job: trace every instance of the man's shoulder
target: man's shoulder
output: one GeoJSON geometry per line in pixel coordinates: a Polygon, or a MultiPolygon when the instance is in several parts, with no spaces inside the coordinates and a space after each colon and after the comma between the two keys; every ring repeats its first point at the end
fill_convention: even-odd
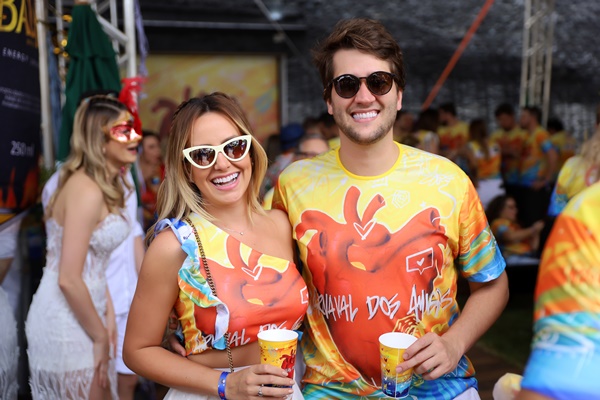
{"type": "Polygon", "coordinates": [[[316,176],[320,176],[326,174],[330,174],[335,171],[339,167],[335,160],[336,159],[335,150],[330,150],[329,152],[314,157],[296,161],[293,162],[284,169],[279,176],[279,186],[285,186],[291,182],[310,181],[316,176]]]}

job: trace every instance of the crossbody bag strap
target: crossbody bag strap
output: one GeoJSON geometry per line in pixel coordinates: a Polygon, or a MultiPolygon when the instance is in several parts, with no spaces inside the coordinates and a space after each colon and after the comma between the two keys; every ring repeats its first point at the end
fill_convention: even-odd
{"type": "MultiPolygon", "coordinates": [[[[191,228],[194,234],[197,243],[203,266],[205,270],[206,274],[206,279],[213,295],[217,298],[217,293],[215,284],[211,274],[202,244],[198,233],[195,226],[187,216],[184,220],[191,228]]],[[[234,373],[234,368],[233,363],[232,354],[229,342],[229,332],[226,332],[224,335],[230,371],[234,373]]]]}

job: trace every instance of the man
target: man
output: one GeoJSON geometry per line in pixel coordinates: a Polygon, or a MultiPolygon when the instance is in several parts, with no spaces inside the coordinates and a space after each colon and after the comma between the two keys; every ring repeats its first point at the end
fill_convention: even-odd
{"type": "Polygon", "coordinates": [[[440,137],[440,149],[443,155],[452,160],[456,157],[456,152],[468,141],[469,135],[469,128],[467,123],[458,119],[456,109],[454,103],[448,102],[440,105],[438,110],[439,114],[440,126],[438,129],[438,133],[440,137]]]}
{"type": "Polygon", "coordinates": [[[600,257],[600,183],[596,183],[574,197],[558,217],[547,243],[540,266],[535,294],[534,333],[531,352],[521,385],[523,389],[518,397],[519,400],[570,399],[600,399],[600,393],[600,324],[600,257]]]}
{"type": "Polygon", "coordinates": [[[492,133],[490,140],[497,143],[501,149],[502,159],[501,164],[502,176],[506,191],[510,195],[519,198],[517,191],[519,182],[520,172],[520,159],[522,147],[526,137],[526,133],[517,123],[513,106],[507,103],[502,103],[495,109],[495,117],[499,129],[492,133]]]}
{"type": "Polygon", "coordinates": [[[309,289],[309,305],[302,345],[306,365],[304,396],[307,400],[318,399],[382,398],[378,337],[385,332],[396,331],[412,334],[419,338],[407,351],[399,369],[414,368],[415,376],[410,394],[420,399],[478,399],[473,367],[464,354],[496,319],[506,304],[508,293],[503,260],[490,231],[475,190],[466,175],[447,159],[393,142],[393,126],[405,85],[402,53],[394,39],[379,22],[366,19],[340,21],[313,54],[324,85],[324,99],[340,130],[340,149],[294,163],[280,175],[273,204],[288,213],[303,265],[303,274],[309,289]],[[455,297],[458,271],[470,281],[471,294],[460,316],[455,297]]]}
{"type": "MultiPolygon", "coordinates": [[[[295,154],[295,160],[299,160],[314,157],[329,150],[328,141],[320,133],[316,133],[308,133],[302,136],[298,145],[298,149],[295,154]]],[[[274,192],[274,188],[272,188],[263,196],[262,205],[264,209],[271,209],[274,192]]]]}
{"type": "Polygon", "coordinates": [[[528,227],[536,221],[544,218],[549,205],[552,187],[557,173],[558,159],[558,154],[551,142],[549,134],[540,124],[541,116],[541,111],[538,107],[528,106],[522,109],[520,121],[521,127],[527,131],[527,137],[524,143],[520,168],[520,176],[521,198],[519,198],[520,218],[524,226],[528,227]]]}
{"type": "Polygon", "coordinates": [[[550,140],[554,147],[558,153],[558,159],[557,172],[561,169],[567,160],[576,154],[577,146],[577,141],[571,134],[566,131],[562,122],[560,119],[555,117],[556,118],[550,118],[547,123],[547,129],[550,136],[550,140]]]}

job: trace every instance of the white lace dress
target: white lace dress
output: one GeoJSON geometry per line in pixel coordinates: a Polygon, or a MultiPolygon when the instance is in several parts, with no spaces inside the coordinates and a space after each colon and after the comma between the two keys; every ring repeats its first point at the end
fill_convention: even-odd
{"type": "Polygon", "coordinates": [[[7,295],[0,286],[0,399],[12,400],[17,399],[17,392],[18,388],[17,379],[17,372],[19,348],[17,338],[17,325],[7,295]]]}
{"type": "MultiPolygon", "coordinates": [[[[58,266],[60,258],[63,229],[53,218],[46,221],[47,241],[46,266],[39,286],[33,298],[26,321],[26,331],[30,372],[30,383],[33,400],[88,399],[94,372],[93,343],[76,318],[58,285],[58,266]]],[[[130,228],[129,222],[120,215],[109,214],[92,233],[82,275],[98,314],[104,319],[106,310],[106,293],[107,287],[105,272],[110,254],[126,237],[130,228]]],[[[109,379],[113,400],[117,399],[117,378],[113,360],[109,364],[109,379]]]]}

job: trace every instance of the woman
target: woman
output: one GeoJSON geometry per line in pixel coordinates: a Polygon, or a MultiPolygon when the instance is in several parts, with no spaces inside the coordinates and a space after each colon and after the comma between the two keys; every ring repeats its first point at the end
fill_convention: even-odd
{"type": "Polygon", "coordinates": [[[271,328],[298,329],[307,307],[306,287],[293,262],[292,235],[287,216],[279,210],[263,211],[258,200],[259,189],[267,167],[266,153],[251,134],[249,123],[237,102],[225,94],[214,93],[204,97],[191,99],[181,104],[173,117],[166,158],[166,177],[159,190],[157,209],[159,220],[155,226],[151,243],[145,256],[130,313],[125,341],[124,360],[130,368],[142,376],[170,387],[166,399],[241,399],[271,397],[301,396],[292,378],[283,369],[269,365],[261,365],[257,337],[258,331],[271,328]],[[161,343],[169,315],[173,306],[182,328],[187,359],[162,348],[161,343]],[[235,366],[235,372],[228,374],[227,366],[235,366]]]}
{"type": "Polygon", "coordinates": [[[156,205],[156,195],[159,186],[164,177],[164,167],[161,154],[160,139],[157,134],[150,132],[144,132],[142,140],[139,147],[140,151],[138,161],[141,189],[141,200],[143,208],[144,229],[147,231],[156,221],[155,215],[156,205]]]}
{"type": "MultiPolygon", "coordinates": [[[[14,316],[13,308],[10,303],[8,294],[0,285],[0,394],[0,399],[16,399],[18,389],[17,376],[19,355],[17,323],[14,316]]],[[[21,221],[16,219],[4,222],[5,226],[0,231],[0,284],[2,283],[9,270],[17,250],[17,245],[19,232],[21,221]]]]}
{"type": "Polygon", "coordinates": [[[552,217],[556,217],[565,207],[569,200],[583,190],[600,180],[600,127],[598,127],[594,135],[584,142],[581,148],[581,154],[569,158],[561,169],[559,173],[556,185],[552,194],[548,214],[552,217]]]}
{"type": "Polygon", "coordinates": [[[498,144],[490,142],[485,122],[483,119],[474,119],[469,126],[469,139],[467,143],[459,152],[459,156],[464,158],[467,162],[468,173],[477,189],[483,207],[486,208],[490,201],[496,197],[504,194],[503,183],[501,176],[501,150],[498,144]]]}
{"type": "Polygon", "coordinates": [[[50,199],[46,212],[47,250],[47,264],[41,281],[30,307],[26,323],[32,395],[34,399],[117,399],[116,374],[110,351],[116,340],[115,316],[106,282],[105,271],[110,254],[127,236],[130,224],[122,213],[126,185],[121,174],[125,166],[135,162],[137,143],[141,137],[133,128],[133,117],[122,103],[108,96],[93,96],[83,101],[76,112],[70,154],[61,170],[57,189],[50,199]]]}
{"type": "Polygon", "coordinates": [[[544,226],[544,221],[536,221],[531,227],[526,228],[522,228],[519,224],[517,220],[518,209],[514,197],[502,195],[495,198],[490,202],[486,211],[487,218],[490,222],[492,231],[498,242],[505,257],[514,256],[528,256],[535,257],[539,244],[539,235],[544,226]]]}

